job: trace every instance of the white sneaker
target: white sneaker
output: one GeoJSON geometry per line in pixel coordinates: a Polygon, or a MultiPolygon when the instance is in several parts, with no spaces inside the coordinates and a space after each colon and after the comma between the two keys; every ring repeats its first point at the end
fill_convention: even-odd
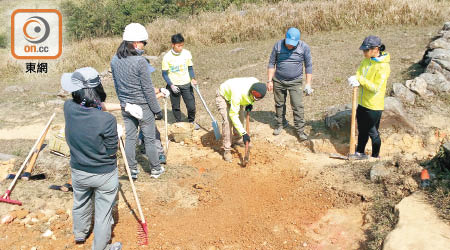
{"type": "Polygon", "coordinates": [[[162,166],[159,167],[161,168],[157,170],[151,169],[151,177],[156,179],[157,178],[162,174],[165,172],[165,168],[162,166]]]}

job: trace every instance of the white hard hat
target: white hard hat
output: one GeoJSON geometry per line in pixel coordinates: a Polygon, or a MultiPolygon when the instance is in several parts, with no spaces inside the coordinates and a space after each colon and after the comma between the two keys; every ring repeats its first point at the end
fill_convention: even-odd
{"type": "Polygon", "coordinates": [[[133,42],[144,41],[148,40],[148,34],[144,26],[138,23],[129,23],[125,28],[123,35],[123,40],[133,42]]]}

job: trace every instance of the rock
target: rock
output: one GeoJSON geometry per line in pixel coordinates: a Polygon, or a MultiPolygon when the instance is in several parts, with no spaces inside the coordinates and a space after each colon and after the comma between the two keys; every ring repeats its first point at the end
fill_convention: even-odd
{"type": "Polygon", "coordinates": [[[234,53],[244,50],[244,48],[237,48],[230,50],[230,53],[234,53]]]}
{"type": "Polygon", "coordinates": [[[447,236],[450,235],[450,226],[440,220],[432,206],[427,203],[424,195],[420,192],[417,192],[403,199],[400,203],[396,205],[396,211],[398,211],[399,217],[398,223],[393,231],[389,233],[384,242],[383,250],[409,250],[413,249],[430,250],[442,250],[447,249],[450,244],[450,238],[447,236]]]}
{"type": "Polygon", "coordinates": [[[47,104],[50,105],[62,105],[64,104],[64,100],[58,99],[53,99],[55,100],[51,100],[47,101],[47,104]]]}
{"type": "Polygon", "coordinates": [[[425,72],[430,73],[441,73],[449,82],[450,80],[450,62],[443,61],[439,60],[431,60],[426,69],[425,72]]]}
{"type": "Polygon", "coordinates": [[[49,229],[48,229],[40,236],[47,238],[52,236],[53,234],[53,232],[49,229]]]}
{"type": "Polygon", "coordinates": [[[404,188],[411,192],[413,192],[417,190],[418,188],[418,183],[410,176],[409,176],[404,179],[403,178],[403,182],[404,188]]]}
{"type": "Polygon", "coordinates": [[[26,217],[29,213],[29,211],[25,209],[20,209],[22,210],[16,210],[11,213],[13,213],[12,215],[18,219],[20,220],[26,217]]]}
{"type": "Polygon", "coordinates": [[[391,173],[392,172],[388,169],[390,168],[385,167],[383,163],[378,163],[371,168],[370,173],[370,180],[373,182],[377,182],[381,180],[386,177],[388,177],[391,173]]]}
{"type": "Polygon", "coordinates": [[[394,96],[399,98],[405,102],[406,103],[413,105],[415,102],[416,95],[402,84],[400,83],[395,83],[394,82],[392,91],[394,96]]]}
{"type": "Polygon", "coordinates": [[[450,49],[444,49],[438,48],[433,50],[426,55],[431,58],[433,59],[431,60],[437,60],[450,61],[450,49]]]}
{"type": "Polygon", "coordinates": [[[351,114],[351,105],[335,105],[337,106],[332,106],[328,108],[327,114],[324,120],[326,126],[331,132],[334,137],[343,137],[348,138],[350,132],[351,114]]]}
{"type": "Polygon", "coordinates": [[[443,28],[441,29],[445,31],[450,30],[450,22],[445,22],[443,28]]]}
{"type": "Polygon", "coordinates": [[[404,110],[403,105],[397,98],[393,97],[385,97],[385,109],[382,115],[380,128],[384,128],[393,127],[398,129],[415,130],[415,125],[412,123],[404,110]]]}
{"type": "Polygon", "coordinates": [[[419,77],[414,78],[416,79],[411,80],[407,80],[405,84],[407,88],[408,88],[413,92],[417,94],[422,97],[426,96],[427,94],[427,84],[425,80],[419,77]]]}
{"type": "Polygon", "coordinates": [[[63,89],[60,89],[58,93],[57,94],[58,97],[63,97],[63,98],[68,96],[71,94],[63,89]]]}
{"type": "Polygon", "coordinates": [[[9,86],[4,89],[5,92],[18,92],[22,93],[26,90],[22,87],[17,85],[11,85],[13,86],[9,86]]]}
{"type": "Polygon", "coordinates": [[[447,81],[445,77],[441,74],[441,73],[438,72],[434,73],[424,73],[419,76],[421,78],[426,81],[427,85],[427,89],[434,92],[435,93],[446,92],[450,92],[450,81],[447,81]]]}
{"type": "Polygon", "coordinates": [[[438,38],[440,39],[435,40],[429,44],[429,47],[432,49],[443,49],[450,50],[450,43],[447,39],[443,38],[438,38]]]}
{"type": "Polygon", "coordinates": [[[328,139],[312,139],[308,142],[310,142],[310,148],[313,153],[336,153],[345,152],[347,149],[348,145],[340,144],[334,144],[328,139]]]}
{"type": "Polygon", "coordinates": [[[0,219],[0,224],[8,224],[12,222],[15,218],[15,217],[10,214],[8,214],[4,216],[0,219]]]}

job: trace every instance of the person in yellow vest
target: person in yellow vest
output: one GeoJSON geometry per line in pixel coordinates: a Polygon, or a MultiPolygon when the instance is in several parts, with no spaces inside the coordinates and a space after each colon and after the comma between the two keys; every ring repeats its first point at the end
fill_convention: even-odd
{"type": "Polygon", "coordinates": [[[259,80],[253,77],[245,77],[243,78],[236,78],[230,79],[221,84],[216,93],[216,105],[220,114],[221,114],[223,120],[222,125],[222,130],[224,153],[224,160],[231,162],[232,160],[231,150],[232,136],[232,128],[230,125],[230,120],[234,127],[239,134],[239,135],[243,137],[243,143],[250,142],[250,137],[239,118],[239,113],[242,105],[248,113],[252,110],[254,102],[260,100],[265,96],[267,89],[266,84],[259,82],[259,80]]]}
{"type": "Polygon", "coordinates": [[[192,56],[189,50],[183,49],[184,45],[184,37],[179,33],[171,36],[172,49],[164,55],[162,62],[162,75],[167,84],[167,88],[170,92],[170,98],[172,107],[172,111],[176,121],[177,122],[181,122],[180,100],[182,96],[187,109],[188,117],[188,121],[194,124],[194,129],[200,129],[199,125],[195,123],[195,118],[196,110],[192,84],[193,85],[197,84],[193,68],[192,56]]]}
{"type": "Polygon", "coordinates": [[[368,157],[365,153],[365,148],[370,136],[372,143],[372,152],[371,156],[375,158],[379,158],[381,143],[380,135],[378,131],[383,110],[384,110],[384,101],[386,89],[386,84],[390,74],[390,57],[389,53],[385,52],[385,46],[377,36],[367,36],[360,47],[365,57],[362,61],[355,75],[348,78],[349,85],[353,87],[359,87],[358,104],[357,112],[358,142],[356,150],[357,157],[361,159],[367,159],[368,157]]]}

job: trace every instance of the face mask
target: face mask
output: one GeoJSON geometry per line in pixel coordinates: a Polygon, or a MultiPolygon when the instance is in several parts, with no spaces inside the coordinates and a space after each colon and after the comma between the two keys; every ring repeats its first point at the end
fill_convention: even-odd
{"type": "Polygon", "coordinates": [[[141,50],[137,48],[135,49],[138,55],[141,55],[146,51],[142,50],[141,50]]]}

